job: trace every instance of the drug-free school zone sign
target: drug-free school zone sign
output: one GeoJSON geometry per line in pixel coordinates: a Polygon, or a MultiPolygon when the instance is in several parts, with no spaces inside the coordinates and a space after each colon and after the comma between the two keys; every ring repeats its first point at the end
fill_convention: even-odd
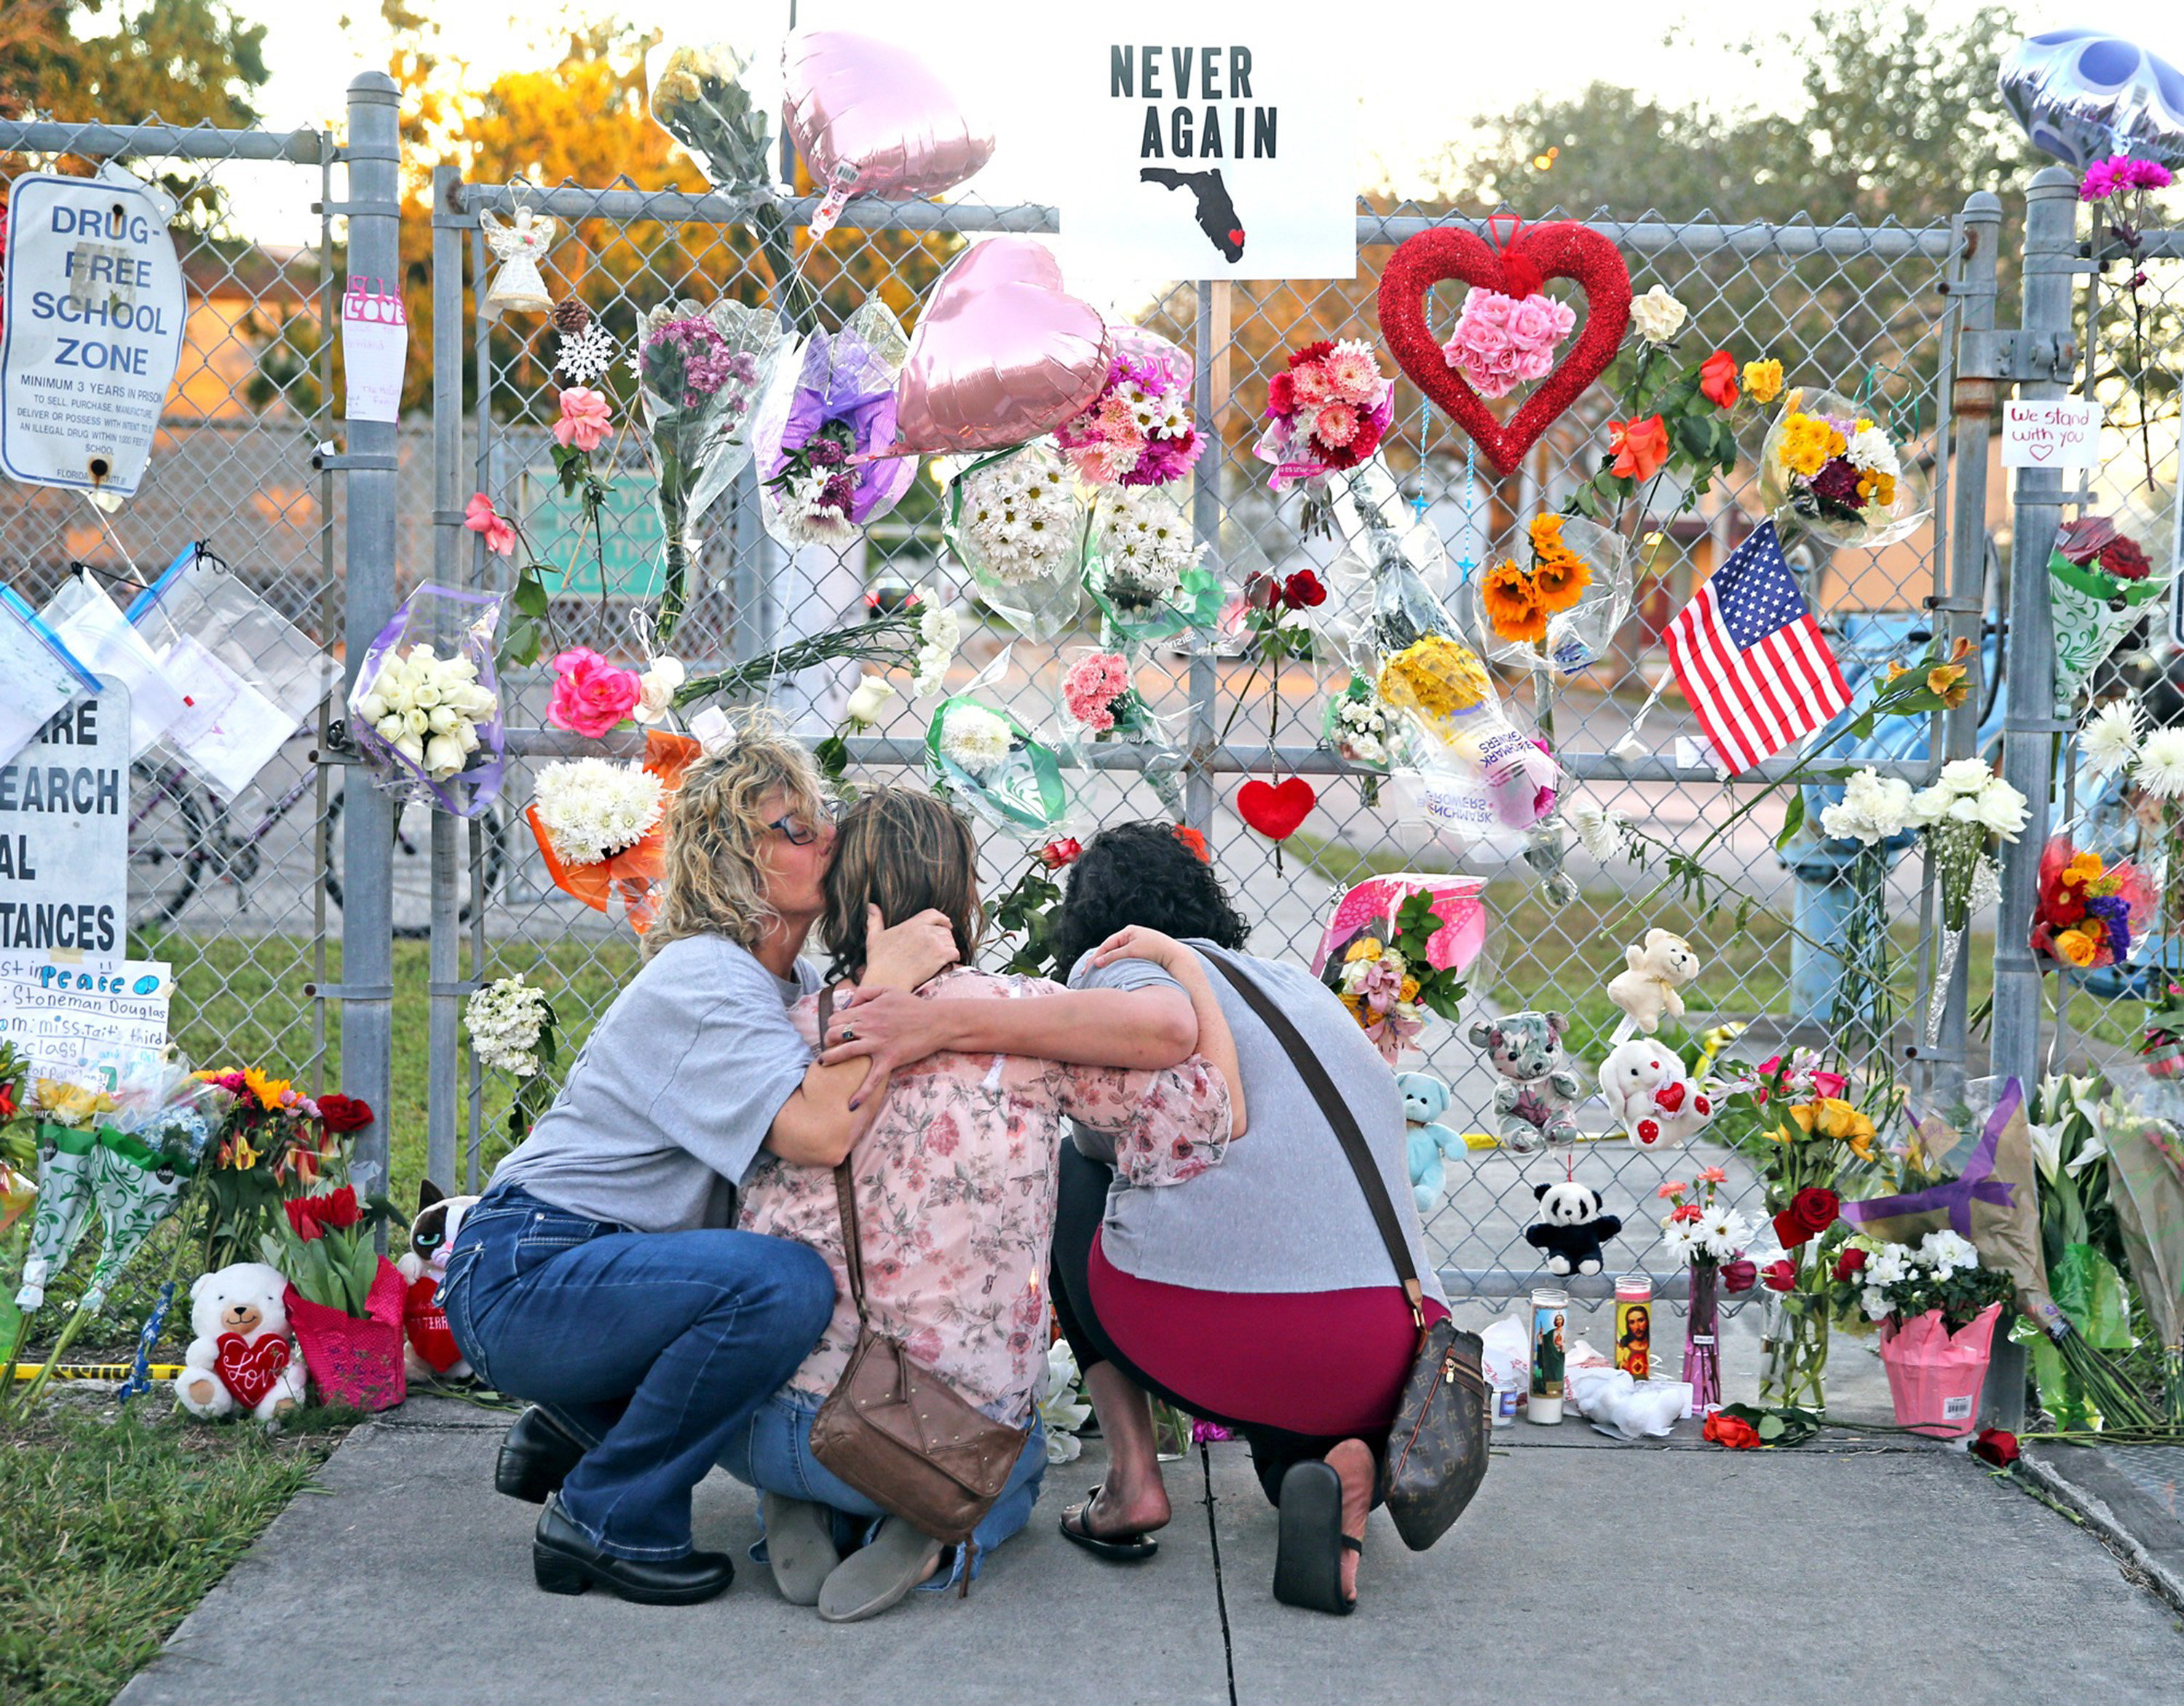
{"type": "Polygon", "coordinates": [[[187,303],[181,270],[161,205],[145,188],[107,179],[31,175],[15,179],[9,194],[5,257],[0,275],[0,468],[19,482],[86,490],[113,506],[136,492],[145,469],[182,348],[187,303]]]}

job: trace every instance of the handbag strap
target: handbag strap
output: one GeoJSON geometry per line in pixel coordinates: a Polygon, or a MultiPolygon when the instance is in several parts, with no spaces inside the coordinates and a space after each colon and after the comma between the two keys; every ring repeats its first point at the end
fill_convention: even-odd
{"type": "MultiPolygon", "coordinates": [[[[866,1318],[860,1231],[850,1158],[846,1157],[833,1168],[838,1211],[844,1230],[844,1254],[850,1289],[861,1324],[866,1318]]],[[[820,992],[817,1012],[819,1034],[822,1045],[831,1019],[834,996],[834,987],[829,984],[820,992]]]]}
{"type": "Polygon", "coordinates": [[[1201,955],[1223,975],[1281,1045],[1340,1143],[1356,1175],[1406,1295],[1417,1327],[1424,1333],[1423,1291],[1401,1224],[1379,1166],[1354,1116],[1317,1054],[1311,1049],[1292,1020],[1256,980],[1220,956],[1201,955]]]}

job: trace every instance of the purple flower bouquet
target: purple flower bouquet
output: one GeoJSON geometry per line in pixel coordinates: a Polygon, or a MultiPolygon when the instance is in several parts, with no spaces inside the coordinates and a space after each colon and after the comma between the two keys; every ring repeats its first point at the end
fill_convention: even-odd
{"type": "Polygon", "coordinates": [[[768,533],[791,549],[811,544],[845,544],[862,524],[891,510],[916,477],[916,457],[868,458],[894,440],[896,421],[895,381],[906,354],[906,341],[890,312],[877,299],[864,304],[838,333],[816,332],[804,347],[795,381],[769,399],[753,433],[758,470],[766,488],[760,514],[768,533]]]}
{"type": "Polygon", "coordinates": [[[655,454],[658,502],[664,532],[666,574],[657,633],[663,643],[671,633],[685,601],[689,562],[697,550],[696,527],[713,503],[727,490],[751,454],[750,421],[784,342],[782,330],[771,311],[720,302],[707,309],[683,300],[655,308],[640,325],[636,362],[644,409],[655,454]]]}

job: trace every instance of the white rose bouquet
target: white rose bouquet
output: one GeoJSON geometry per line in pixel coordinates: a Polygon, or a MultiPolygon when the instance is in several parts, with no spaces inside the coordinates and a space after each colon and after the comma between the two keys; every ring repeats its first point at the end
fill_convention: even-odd
{"type": "Polygon", "coordinates": [[[500,703],[493,672],[493,637],[500,605],[494,597],[427,585],[414,592],[369,648],[348,701],[349,732],[382,787],[399,800],[428,799],[458,816],[473,816],[498,795],[501,778],[500,703]],[[454,633],[454,642],[432,637],[454,633]]]}

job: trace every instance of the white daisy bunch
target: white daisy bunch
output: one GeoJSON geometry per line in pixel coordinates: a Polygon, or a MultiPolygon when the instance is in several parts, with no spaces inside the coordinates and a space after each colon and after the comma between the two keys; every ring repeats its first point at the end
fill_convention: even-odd
{"type": "Polygon", "coordinates": [[[479,724],[491,721],[499,708],[496,694],[480,683],[476,662],[464,655],[438,657],[432,643],[420,641],[404,651],[391,650],[368,686],[364,687],[353,701],[354,714],[380,738],[434,783],[460,775],[480,745],[479,724]]]}
{"type": "Polygon", "coordinates": [[[592,866],[634,845],[661,820],[666,793],[660,778],[638,766],[587,757],[547,765],[537,773],[533,807],[557,857],[565,867],[592,866]]]}
{"type": "Polygon", "coordinates": [[[1389,762],[1387,717],[1385,706],[1375,694],[1361,699],[1343,698],[1335,703],[1335,715],[1338,744],[1343,756],[1352,762],[1384,767],[1389,762]]]}
{"type": "Polygon", "coordinates": [[[939,690],[961,642],[961,620],[955,610],[943,607],[929,599],[922,599],[918,628],[920,639],[911,691],[914,695],[925,697],[939,690]]]}
{"type": "Polygon", "coordinates": [[[2128,700],[2120,700],[2099,707],[2081,728],[2081,748],[2086,756],[2103,770],[2128,767],[2130,784],[2165,804],[2184,797],[2184,728],[2143,728],[2140,710],[2128,700]]]}
{"type": "Polygon", "coordinates": [[[951,706],[942,720],[939,744],[941,755],[976,781],[984,782],[1007,760],[1013,745],[1014,735],[1006,719],[975,704],[965,703],[951,706]]]}
{"type": "Polygon", "coordinates": [[[1108,595],[1119,602],[1147,605],[1171,597],[1179,589],[1183,575],[1200,562],[1206,546],[1194,539],[1190,524],[1175,502],[1151,487],[1123,488],[1101,492],[1095,525],[1108,595]]]}
{"type": "Polygon", "coordinates": [[[1845,454],[1852,466],[1862,471],[1882,473],[1892,479],[1900,477],[1902,470],[1898,454],[1885,432],[1871,421],[1861,421],[1848,438],[1845,454]]]}
{"type": "Polygon", "coordinates": [[[985,571],[1003,585],[1015,587],[1050,578],[1073,557],[1079,544],[1078,512],[1072,480],[1056,454],[1044,444],[1035,444],[961,481],[957,527],[967,544],[977,552],[985,571]]]}
{"type": "Polygon", "coordinates": [[[1915,1247],[1858,1235],[1847,1246],[1865,1252],[1868,1259],[1858,1275],[1860,1307],[1869,1319],[1878,1322],[1894,1317],[1910,1318],[1936,1307],[1975,1313],[1982,1296],[1993,1300],[2007,1295],[2009,1282],[2003,1273],[1983,1268],[1977,1249],[1969,1239],[1947,1229],[1927,1233],[1915,1247]]]}
{"type": "Polygon", "coordinates": [[[2140,712],[2135,702],[2126,698],[2114,700],[2096,709],[2080,730],[2080,745],[2084,755],[2100,770],[2114,770],[2128,765],[2137,759],[2142,732],[2140,712]]]}
{"type": "Polygon", "coordinates": [[[766,488],[789,542],[797,545],[821,544],[840,546],[855,538],[858,530],[845,511],[827,499],[827,491],[834,471],[816,468],[802,475],[791,475],[766,488]]]}
{"type": "Polygon", "coordinates": [[[554,1017],[543,991],[526,984],[521,973],[492,982],[472,993],[465,1005],[465,1024],[481,1066],[526,1079],[535,1076],[542,1066],[537,1051],[542,1034],[554,1017]]]}
{"type": "Polygon", "coordinates": [[[1748,1246],[1753,1235],[1752,1224],[1739,1211],[1723,1204],[1707,1206],[1697,1220],[1670,1220],[1663,1224],[1662,1243],[1672,1259],[1683,1264],[1696,1259],[1721,1264],[1736,1259],[1748,1246]]]}
{"type": "Polygon", "coordinates": [[[1882,778],[1870,767],[1852,775],[1846,783],[1842,801],[1822,809],[1820,827],[1832,839],[1854,840],[1870,847],[1904,831],[1914,823],[1914,793],[1907,781],[1882,778]]]}

